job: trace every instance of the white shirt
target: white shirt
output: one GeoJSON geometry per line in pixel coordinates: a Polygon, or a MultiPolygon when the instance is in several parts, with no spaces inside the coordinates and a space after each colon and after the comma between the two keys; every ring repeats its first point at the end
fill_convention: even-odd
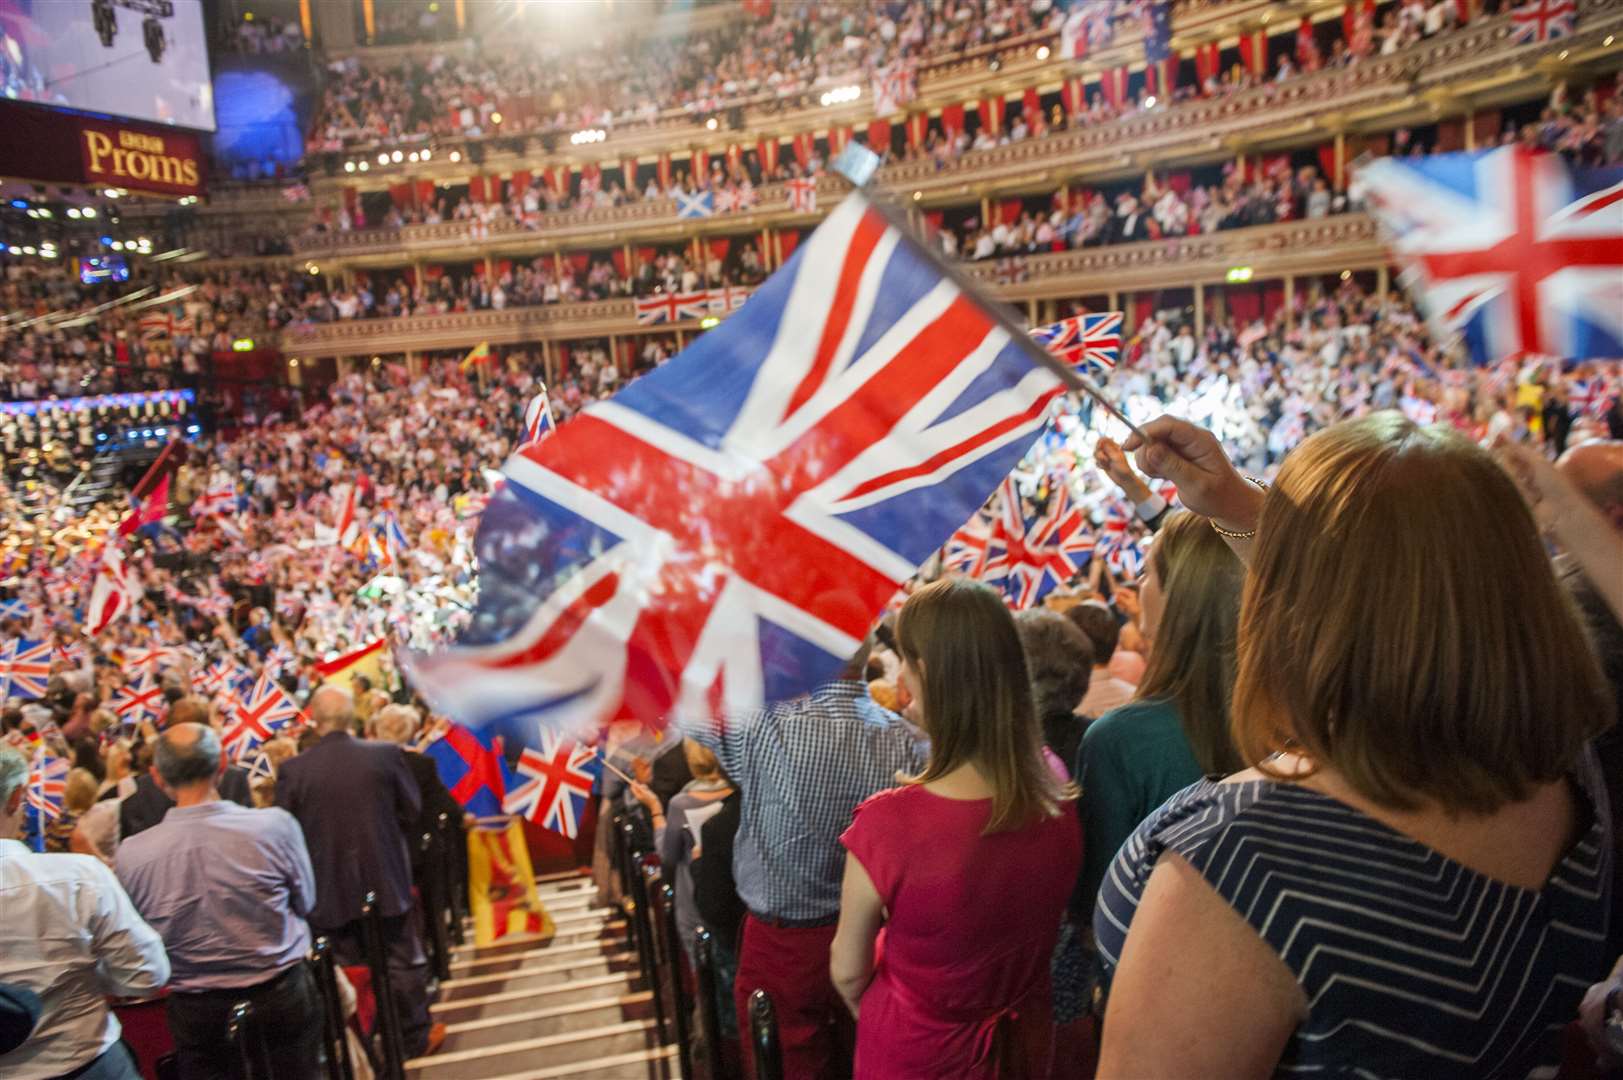
{"type": "Polygon", "coordinates": [[[40,995],[44,1007],[40,1023],[23,1047],[0,1056],[0,1074],[11,1080],[45,1080],[71,1071],[101,1055],[120,1038],[121,1026],[106,1004],[105,995],[144,996],[163,986],[169,980],[170,966],[159,935],[141,919],[110,869],[91,855],[34,854],[16,840],[0,839],[0,976],[0,982],[19,985],[40,995]]]}

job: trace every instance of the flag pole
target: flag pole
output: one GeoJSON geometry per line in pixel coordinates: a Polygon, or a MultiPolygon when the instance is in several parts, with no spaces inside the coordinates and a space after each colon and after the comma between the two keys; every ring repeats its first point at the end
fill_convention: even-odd
{"type": "Polygon", "coordinates": [[[907,244],[916,255],[933,265],[935,269],[983,307],[1031,361],[1048,369],[1068,388],[1086,394],[1141,438],[1148,438],[1095,383],[1052,354],[1031,338],[1023,319],[1009,305],[993,296],[979,283],[920,242],[905,214],[869,183],[878,164],[878,156],[853,141],[847,145],[833,165],[834,170],[854,185],[862,194],[872,209],[899,233],[902,242],[907,244]]]}
{"type": "Polygon", "coordinates": [[[606,768],[623,781],[629,785],[636,782],[633,778],[618,768],[609,761],[607,755],[603,753],[602,748],[597,748],[596,755],[605,768],[606,768]]]}

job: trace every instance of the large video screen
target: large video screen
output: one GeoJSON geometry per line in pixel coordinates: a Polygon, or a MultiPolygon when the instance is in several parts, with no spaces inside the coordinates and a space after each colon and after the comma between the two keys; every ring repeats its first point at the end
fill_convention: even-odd
{"type": "Polygon", "coordinates": [[[10,99],[210,131],[216,127],[201,0],[0,0],[0,93],[10,99]]]}

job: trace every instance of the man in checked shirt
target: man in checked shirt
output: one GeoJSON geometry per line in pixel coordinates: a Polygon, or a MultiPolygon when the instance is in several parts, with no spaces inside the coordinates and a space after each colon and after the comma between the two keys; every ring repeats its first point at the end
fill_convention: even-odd
{"type": "Polygon", "coordinates": [[[918,728],[872,701],[862,677],[870,651],[870,638],[834,680],[797,699],[775,704],[749,716],[716,720],[708,716],[682,720],[682,733],[714,751],[723,769],[742,791],[741,823],[733,846],[737,892],[749,911],[742,930],[735,996],[741,1026],[748,1024],[748,998],[757,988],[766,990],[775,1005],[786,1077],[797,1080],[850,1075],[854,1025],[829,976],[829,952],[838,918],[844,852],[839,840],[857,805],[875,793],[896,786],[898,773],[918,773],[928,757],[928,741],[918,728]]]}

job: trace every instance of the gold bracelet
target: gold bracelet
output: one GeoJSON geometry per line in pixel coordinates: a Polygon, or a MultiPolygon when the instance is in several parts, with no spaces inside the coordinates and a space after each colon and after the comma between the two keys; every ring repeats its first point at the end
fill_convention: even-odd
{"type": "MultiPolygon", "coordinates": [[[[1209,518],[1208,523],[1218,534],[1226,539],[1235,540],[1248,540],[1254,538],[1257,530],[1254,526],[1250,531],[1238,532],[1225,529],[1214,520],[1209,518]]],[[[1268,483],[1264,480],[1251,476],[1246,476],[1245,479],[1264,492],[1268,489],[1268,483]]]]}

